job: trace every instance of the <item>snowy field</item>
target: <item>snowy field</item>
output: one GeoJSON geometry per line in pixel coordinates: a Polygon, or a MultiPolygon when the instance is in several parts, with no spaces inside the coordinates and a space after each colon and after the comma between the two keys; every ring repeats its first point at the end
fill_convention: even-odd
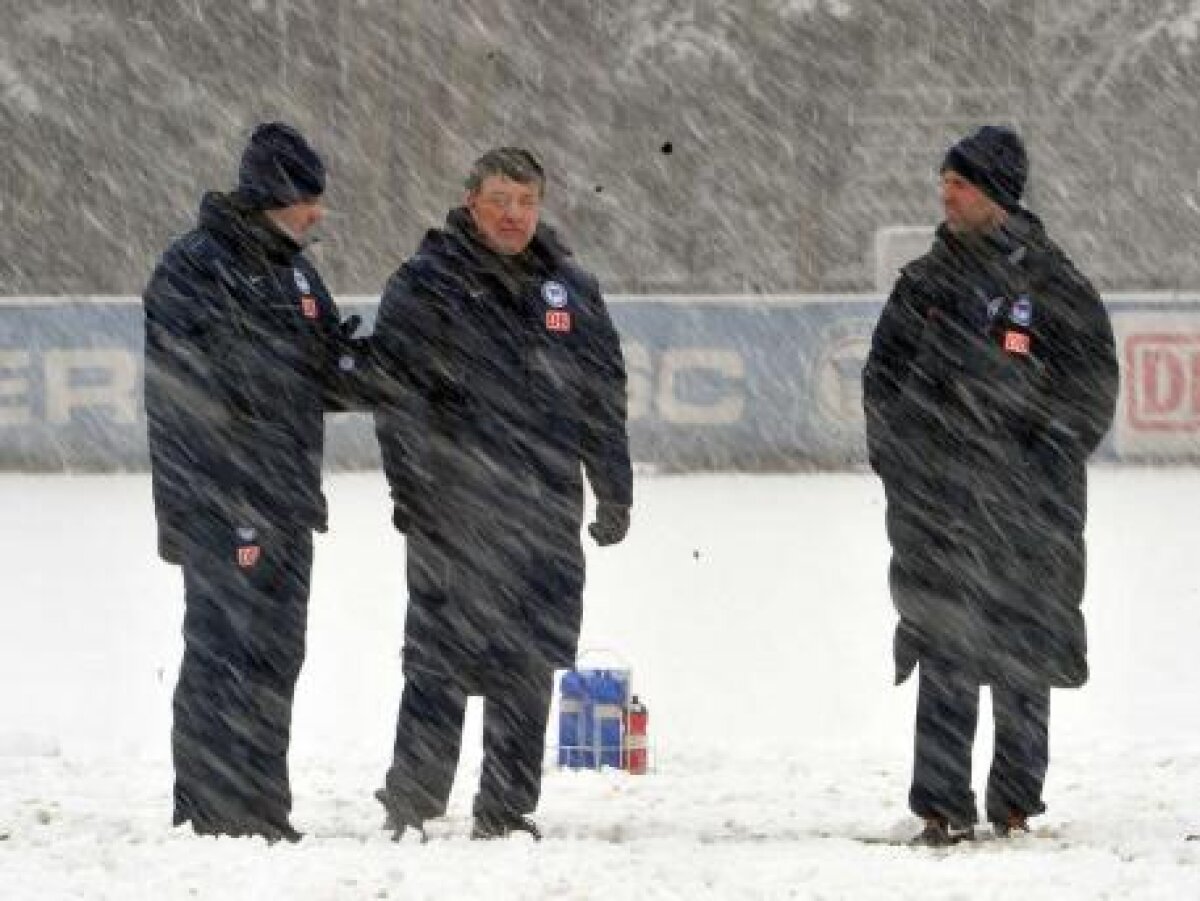
{"type": "MultiPolygon", "coordinates": [[[[181,587],[178,572],[155,561],[148,478],[1,475],[3,570],[0,635],[0,897],[12,899],[704,898],[1200,898],[1200,844],[1181,840],[1200,827],[1200,536],[1200,470],[1092,470],[1088,612],[1093,680],[1083,691],[1054,693],[1048,812],[1034,836],[937,852],[865,842],[916,830],[906,806],[915,687],[893,688],[881,490],[868,475],[641,477],[632,534],[622,547],[590,552],[584,646],[627,660],[649,709],[658,770],[650,776],[548,771],[540,811],[546,841],[469,842],[469,807],[479,761],[475,707],[449,817],[431,824],[431,843],[391,843],[372,795],[388,761],[401,680],[397,655],[403,620],[402,540],[390,530],[384,481],[377,472],[329,478],[332,532],[318,541],[308,660],[298,688],[292,756],[295,824],[309,834],[300,845],[269,847],[259,840],[199,839],[170,827],[169,701],[180,651],[181,587]]],[[[985,726],[977,743],[976,786],[981,789],[991,735],[985,726]]]]}

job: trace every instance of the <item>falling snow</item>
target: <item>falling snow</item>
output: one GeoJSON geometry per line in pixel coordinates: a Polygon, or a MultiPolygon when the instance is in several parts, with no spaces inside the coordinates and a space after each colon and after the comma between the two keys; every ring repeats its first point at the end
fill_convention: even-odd
{"type": "MultiPolygon", "coordinates": [[[[110,471],[108,475],[0,473],[5,568],[0,640],[0,862],[5,894],[20,898],[805,897],[1183,898],[1200,887],[1200,813],[1200,736],[1193,641],[1200,623],[1189,542],[1200,482],[1192,468],[1136,469],[1119,463],[1200,460],[1196,346],[1200,325],[1200,1],[724,0],[345,0],[254,0],[244,3],[47,0],[0,9],[0,469],[110,471]],[[431,821],[429,845],[390,842],[372,794],[391,758],[405,617],[404,554],[367,417],[331,416],[328,468],[367,470],[329,476],[331,533],[320,537],[290,762],[300,845],[268,847],[257,839],[201,839],[171,827],[171,699],[183,647],[180,572],[157,561],[146,457],[139,296],[164,246],[193,226],[202,194],[234,187],[237,159],[254,124],[279,118],[297,124],[327,160],[329,212],[310,255],[340,304],[371,321],[387,278],[461,199],[468,164],[492,145],[528,145],[548,171],[545,213],[610,296],[629,372],[630,431],[639,471],[629,540],[601,553],[589,541],[582,646],[625,661],[652,713],[653,774],[546,772],[539,817],[547,842],[468,843],[481,718],[475,702],[448,816],[431,821]],[[901,263],[923,252],[939,216],[936,172],[949,144],[983,122],[1011,124],[1024,136],[1033,165],[1024,201],[1110,302],[1123,374],[1118,418],[1089,474],[1086,617],[1092,681],[1080,692],[1054,692],[1047,813],[1030,836],[944,852],[895,847],[919,826],[907,808],[915,686],[894,687],[884,491],[865,471],[859,375],[880,304],[901,263]],[[813,465],[851,470],[817,475],[761,475],[813,465]],[[754,469],[759,475],[697,474],[694,469],[754,469]]],[[[988,727],[975,747],[976,786],[987,771],[988,727]]]]}

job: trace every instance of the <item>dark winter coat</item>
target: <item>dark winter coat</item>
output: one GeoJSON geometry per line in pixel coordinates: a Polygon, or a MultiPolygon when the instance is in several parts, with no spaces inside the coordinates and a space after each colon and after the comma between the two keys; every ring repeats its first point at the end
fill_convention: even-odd
{"type": "Polygon", "coordinates": [[[929,253],[905,267],[877,324],[863,378],[869,457],[887,492],[887,533],[894,549],[889,582],[900,619],[895,642],[897,681],[903,681],[920,658],[931,656],[975,674],[982,681],[1023,680],[1056,686],[1079,686],[1087,680],[1085,625],[1081,609],[1084,584],[1085,461],[1111,425],[1118,389],[1118,370],[1109,318],[1096,292],[1028,212],[1019,211],[997,234],[959,237],[942,226],[929,253]]]}
{"type": "Polygon", "coordinates": [[[359,361],[366,358],[365,348],[345,335],[333,300],[298,244],[268,224],[262,213],[250,210],[233,195],[210,193],[202,200],[197,227],[171,244],[160,260],[145,291],[145,397],[154,499],[159,528],[160,554],[176,563],[187,544],[235,529],[261,529],[283,525],[325,529],[326,506],[320,485],[324,411],[352,406],[360,393],[359,361]]]}
{"type": "Polygon", "coordinates": [[[594,278],[574,264],[551,230],[540,226],[530,248],[516,257],[497,256],[479,240],[466,209],[451,211],[445,229],[429,231],[416,254],[393,275],[384,293],[374,337],[382,368],[390,375],[392,395],[376,414],[377,431],[398,520],[407,532],[409,597],[404,651],[406,668],[470,676],[495,666],[568,666],[574,660],[581,618],[584,560],[580,537],[584,500],[583,469],[599,502],[631,504],[631,472],[626,433],[626,375],[619,341],[594,278]]]}

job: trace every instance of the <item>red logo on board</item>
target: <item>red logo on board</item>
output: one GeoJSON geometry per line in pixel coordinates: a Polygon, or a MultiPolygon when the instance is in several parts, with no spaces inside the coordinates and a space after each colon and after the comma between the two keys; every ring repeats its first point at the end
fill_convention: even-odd
{"type": "Polygon", "coordinates": [[[1200,432],[1200,334],[1156,333],[1131,335],[1126,341],[1126,375],[1123,380],[1129,399],[1129,414],[1132,425],[1140,431],[1165,432],[1200,432]]]}

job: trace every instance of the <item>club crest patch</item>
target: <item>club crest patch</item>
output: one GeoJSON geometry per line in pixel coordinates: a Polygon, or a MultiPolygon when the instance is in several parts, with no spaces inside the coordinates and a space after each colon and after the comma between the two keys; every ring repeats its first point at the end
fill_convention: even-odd
{"type": "Polygon", "coordinates": [[[572,317],[570,312],[563,310],[547,310],[545,316],[546,327],[550,332],[565,333],[571,332],[572,327],[572,317]]]}
{"type": "Polygon", "coordinates": [[[542,287],[542,295],[547,304],[554,309],[561,309],[567,306],[568,302],[568,293],[566,287],[560,282],[553,280],[549,280],[544,283],[542,287]]]}
{"type": "Polygon", "coordinates": [[[245,545],[237,547],[237,562],[239,566],[244,569],[253,568],[260,559],[261,549],[259,545],[245,545]]]}
{"type": "Polygon", "coordinates": [[[294,268],[294,279],[297,287],[301,294],[308,294],[312,291],[309,281],[303,271],[298,268],[294,268]]]}
{"type": "Polygon", "coordinates": [[[314,319],[318,318],[318,306],[315,297],[309,294],[306,294],[301,297],[301,307],[304,317],[310,319],[314,319]]]}
{"type": "Polygon", "coordinates": [[[1022,294],[1013,301],[1010,312],[1010,318],[1015,325],[1028,328],[1031,324],[1033,319],[1033,303],[1030,297],[1026,294],[1022,294]]]}

